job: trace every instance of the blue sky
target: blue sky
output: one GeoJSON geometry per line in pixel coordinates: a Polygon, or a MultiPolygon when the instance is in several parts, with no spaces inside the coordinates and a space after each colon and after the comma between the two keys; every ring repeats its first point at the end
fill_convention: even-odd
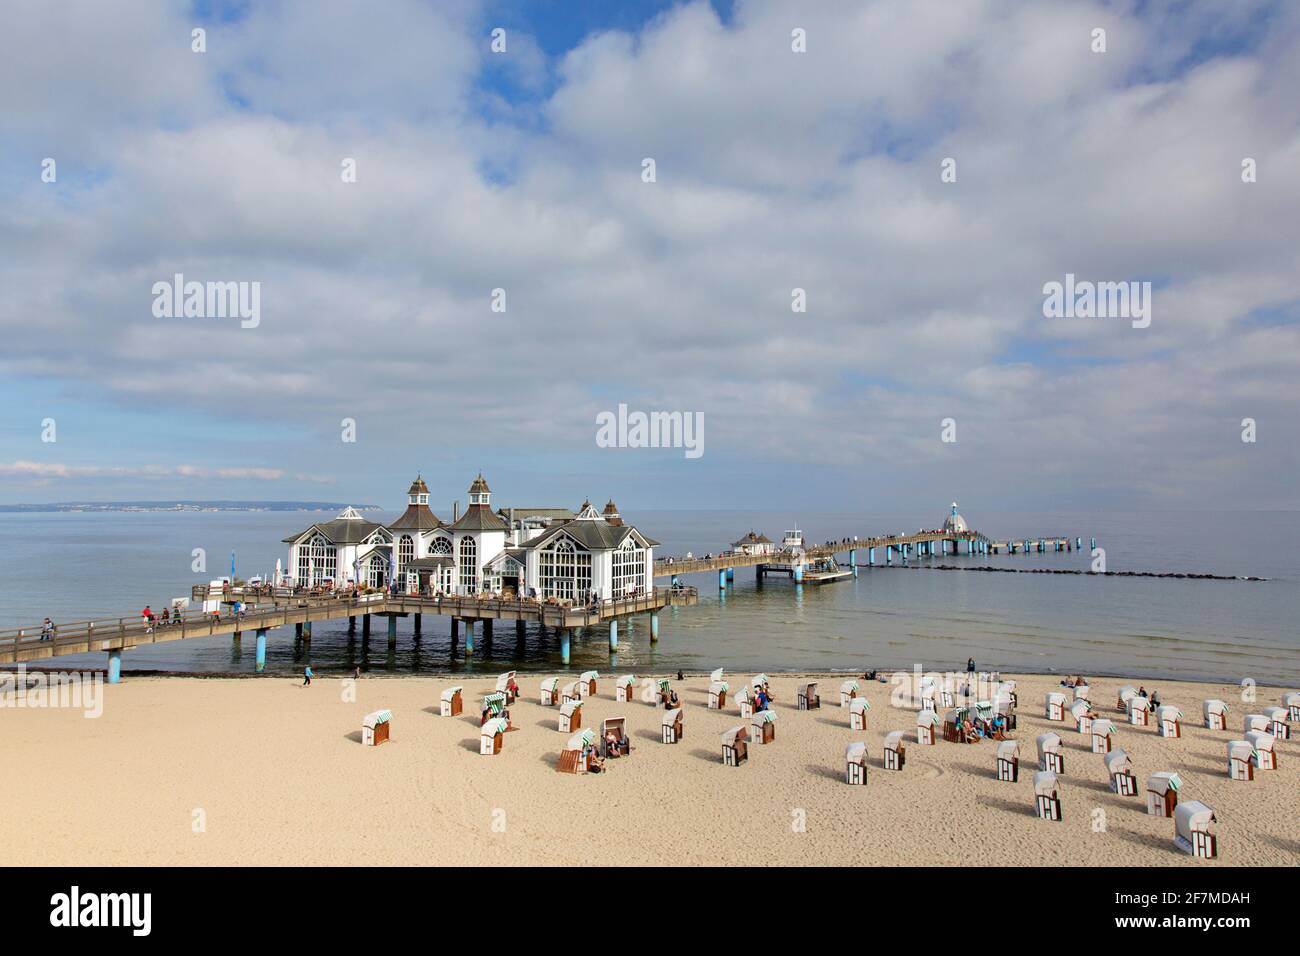
{"type": "Polygon", "coordinates": [[[1279,2],[828,3],[800,9],[772,0],[693,2],[222,3],[156,1],[113,11],[94,4],[0,13],[1,251],[0,502],[129,498],[323,498],[396,504],[417,469],[448,504],[481,467],[503,495],[535,505],[614,496],[627,511],[637,507],[928,508],[955,498],[973,508],[1296,507],[1297,261],[1300,13],[1279,2]],[[1152,282],[1153,324],[1044,318],[1042,286],[1069,273],[1095,281],[1152,282]],[[194,280],[258,282],[263,304],[260,324],[153,316],[151,286],[179,272],[194,280]],[[597,447],[595,416],[618,406],[703,415],[706,451],[597,447]],[[207,29],[207,52],[189,50],[193,27],[207,29]],[[495,27],[508,31],[505,55],[488,48],[495,27]],[[1258,442],[1239,440],[1245,417],[1258,421],[1258,442]],[[57,182],[40,180],[43,158],[57,159],[57,182]],[[57,421],[58,442],[40,441],[44,419],[57,421]],[[1241,181],[1242,158],[1258,163],[1257,181],[1241,181]],[[357,421],[358,441],[341,441],[343,419],[357,421]],[[940,179],[943,159],[956,159],[956,182],[940,179]],[[956,420],[956,443],[939,439],[945,419],[956,420]],[[804,289],[808,311],[791,311],[793,289],[804,289]],[[506,313],[490,309],[495,288],[506,290],[506,313]],[[356,161],[357,182],[340,179],[344,159],[356,161]],[[1107,51],[1092,50],[1094,29],[1106,29],[1107,51]],[[807,52],[790,49],[794,29],[805,31],[807,52]]]}

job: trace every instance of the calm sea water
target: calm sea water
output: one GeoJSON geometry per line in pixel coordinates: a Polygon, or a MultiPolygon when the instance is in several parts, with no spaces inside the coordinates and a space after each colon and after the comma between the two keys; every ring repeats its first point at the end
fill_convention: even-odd
{"type": "MultiPolygon", "coordinates": [[[[646,618],[622,626],[618,656],[611,661],[605,628],[581,633],[573,641],[570,669],[627,670],[829,671],[903,667],[960,668],[972,655],[981,668],[1175,678],[1260,681],[1300,687],[1300,548],[1300,513],[967,514],[977,528],[998,539],[1058,534],[1084,537],[1082,553],[945,558],[951,564],[1087,569],[1089,537],[1095,535],[1111,570],[1189,571],[1266,577],[1264,582],[1122,578],[863,568],[857,580],[800,589],[781,577],[756,585],[753,569],[738,569],[733,589],[720,596],[715,573],[686,578],[700,589],[701,604],[662,613],[660,642],[652,647],[646,618]]],[[[269,573],[287,554],[280,540],[326,515],[264,513],[121,513],[0,515],[0,627],[36,624],[47,614],[59,622],[119,616],[187,594],[191,585],[228,572],[233,548],[240,576],[269,573]],[[206,549],[209,570],[193,574],[191,552],[206,549]]],[[[316,626],[309,654],[318,672],[359,666],[374,674],[561,670],[557,637],[530,627],[521,642],[510,624],[500,627],[490,647],[480,637],[472,660],[450,647],[449,620],[426,614],[418,645],[408,620],[400,620],[398,646],[389,653],[382,624],[368,645],[347,636],[345,623],[316,626]]],[[[716,551],[754,527],[775,539],[797,519],[809,541],[910,531],[942,520],[940,515],[716,512],[646,512],[626,517],[664,543],[661,554],[716,551]]],[[[122,657],[125,671],[253,672],[253,642],[220,637],[133,649],[122,657]]],[[[268,644],[268,671],[300,670],[308,658],[289,631],[274,631],[268,644]]],[[[68,666],[104,666],[104,654],[59,660],[68,666]]]]}

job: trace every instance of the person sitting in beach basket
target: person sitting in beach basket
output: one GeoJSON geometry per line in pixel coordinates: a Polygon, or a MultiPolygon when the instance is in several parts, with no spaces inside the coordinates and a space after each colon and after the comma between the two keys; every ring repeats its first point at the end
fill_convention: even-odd
{"type": "Polygon", "coordinates": [[[1217,838],[1211,829],[1211,825],[1217,822],[1212,808],[1198,801],[1191,801],[1178,805],[1175,809],[1175,846],[1195,857],[1212,858],[1217,856],[1217,838]]]}
{"type": "Polygon", "coordinates": [[[615,688],[615,702],[632,703],[636,680],[635,676],[630,674],[617,677],[615,688]]]}
{"type": "Polygon", "coordinates": [[[558,731],[564,733],[570,733],[580,728],[582,721],[581,711],[583,703],[579,700],[569,700],[561,705],[558,720],[558,731]]]}
{"type": "Polygon", "coordinates": [[[1300,692],[1288,692],[1282,699],[1282,703],[1288,710],[1288,721],[1300,721],[1300,692]]]}
{"type": "Polygon", "coordinates": [[[765,744],[775,741],[775,730],[776,712],[770,710],[755,712],[750,719],[751,730],[750,735],[757,744],[765,744]]]}
{"type": "Polygon", "coordinates": [[[486,724],[488,720],[497,717],[504,717],[509,724],[509,715],[506,709],[507,695],[503,692],[495,692],[485,696],[481,713],[481,725],[486,724]]]}
{"type": "Polygon", "coordinates": [[[1258,731],[1251,731],[1245,735],[1247,742],[1252,746],[1255,768],[1261,770],[1275,770],[1277,766],[1276,752],[1274,748],[1275,738],[1270,734],[1258,731]]]}
{"type": "Polygon", "coordinates": [[[664,711],[661,721],[661,741],[666,744],[674,744],[679,742],[683,735],[683,712],[681,708],[664,711]]]}
{"type": "Polygon", "coordinates": [[[1132,725],[1141,726],[1146,726],[1149,724],[1150,706],[1148,698],[1139,695],[1132,698],[1129,702],[1129,720],[1132,725]]]}
{"type": "Polygon", "coordinates": [[[557,768],[559,772],[579,774],[588,772],[591,754],[594,752],[595,732],[589,729],[581,730],[569,737],[561,753],[557,768]]]}
{"type": "Polygon", "coordinates": [[[1064,774],[1063,756],[1061,752],[1061,738],[1055,732],[1049,732],[1038,736],[1036,740],[1039,758],[1039,770],[1050,771],[1055,774],[1064,774]]]}
{"type": "Polygon", "coordinates": [[[1181,780],[1176,772],[1159,772],[1151,775],[1148,779],[1146,787],[1147,801],[1147,811],[1149,815],[1159,817],[1172,817],[1178,802],[1178,792],[1181,786],[1181,780]]]}
{"type": "Polygon", "coordinates": [[[583,672],[580,676],[578,682],[580,694],[583,698],[591,697],[595,697],[597,693],[597,680],[599,675],[595,670],[583,672]]]}
{"type": "Polygon", "coordinates": [[[721,710],[725,707],[727,694],[729,690],[729,684],[724,681],[711,681],[708,690],[708,694],[707,709],[721,710]]]}
{"type": "Polygon", "coordinates": [[[1033,781],[1035,796],[1036,811],[1039,817],[1043,819],[1058,822],[1062,820],[1061,806],[1058,793],[1056,773],[1046,770],[1035,773],[1033,781]]]}
{"type": "Polygon", "coordinates": [[[515,679],[516,671],[510,671],[498,676],[495,689],[498,692],[505,694],[507,705],[514,703],[518,696],[519,692],[519,687],[515,679]]]}
{"type": "Polygon", "coordinates": [[[870,704],[865,697],[857,697],[852,700],[849,707],[849,722],[851,730],[863,731],[867,730],[867,712],[870,708],[870,704]]]}
{"type": "Polygon", "coordinates": [[[840,688],[840,704],[841,708],[848,708],[853,700],[857,698],[860,688],[857,680],[848,680],[841,683],[840,688]]]}
{"type": "Polygon", "coordinates": [[[1254,749],[1250,741],[1242,740],[1236,740],[1227,742],[1228,764],[1228,773],[1231,780],[1253,781],[1254,777],[1254,768],[1253,759],[1254,749]]]}
{"type": "Polygon", "coordinates": [[[888,733],[884,739],[883,760],[885,770],[901,771],[905,764],[905,754],[904,731],[896,730],[888,733]]]}
{"type": "Polygon", "coordinates": [[[817,682],[810,682],[800,686],[797,696],[797,710],[804,710],[819,709],[820,705],[820,700],[817,690],[818,685],[817,682]]]}
{"type": "Polygon", "coordinates": [[[463,712],[462,686],[454,686],[442,690],[440,697],[440,715],[446,717],[459,716],[463,712]]]}
{"type": "Polygon", "coordinates": [[[562,686],[560,692],[561,704],[567,703],[571,701],[577,701],[582,699],[582,695],[579,681],[573,681],[562,686]]]}
{"type": "Polygon", "coordinates": [[[1014,697],[1000,693],[995,695],[994,704],[995,716],[1003,719],[1005,731],[1014,731],[1017,726],[1017,716],[1015,712],[1015,706],[1014,697]]]}
{"type": "Polygon", "coordinates": [[[741,688],[736,697],[740,715],[743,718],[749,718],[754,713],[754,700],[751,691],[747,688],[741,688]]]}
{"type": "Polygon", "coordinates": [[[1104,761],[1110,781],[1110,786],[1112,791],[1122,796],[1132,796],[1137,794],[1137,781],[1132,772],[1132,762],[1128,755],[1121,749],[1117,749],[1105,755],[1104,761]]]}
{"type": "Polygon", "coordinates": [[[946,742],[967,742],[967,738],[962,727],[962,722],[959,710],[949,708],[943,714],[943,736],[946,742]]]}
{"type": "Polygon", "coordinates": [[[1119,712],[1127,714],[1129,710],[1129,704],[1131,700],[1139,696],[1137,688],[1130,685],[1125,685],[1118,690],[1117,697],[1117,701],[1116,708],[1119,712]]]}
{"type": "Polygon", "coordinates": [[[1020,746],[1016,740],[1007,740],[999,743],[996,752],[996,780],[1017,783],[1020,746]]]}
{"type": "Polygon", "coordinates": [[[1204,726],[1211,730],[1226,730],[1227,705],[1222,701],[1217,699],[1208,699],[1203,701],[1203,708],[1204,726]]]}
{"type": "Polygon", "coordinates": [[[480,755],[494,755],[500,753],[504,734],[509,728],[508,721],[503,717],[493,717],[483,724],[480,729],[480,755]]]}
{"type": "Polygon", "coordinates": [[[1046,718],[1051,721],[1062,721],[1070,703],[1065,694],[1058,692],[1049,692],[1046,696],[1046,718]]]}
{"type": "Polygon", "coordinates": [[[1097,718],[1092,721],[1091,734],[1091,749],[1093,753],[1106,754],[1110,753],[1113,747],[1113,736],[1118,728],[1109,718],[1097,718]]]}
{"type": "Polygon", "coordinates": [[[1077,700],[1070,705],[1070,714],[1078,732],[1086,735],[1091,733],[1091,726],[1096,716],[1087,700],[1077,700]]]}
{"type": "Polygon", "coordinates": [[[754,692],[756,700],[760,691],[766,698],[769,703],[774,700],[774,696],[771,691],[769,679],[766,674],[757,674],[751,680],[750,685],[754,692]]]}
{"type": "Polygon", "coordinates": [[[557,706],[560,702],[560,683],[559,678],[551,677],[541,681],[540,686],[540,704],[543,706],[557,706]]]}
{"type": "Polygon", "coordinates": [[[920,710],[917,716],[916,736],[918,745],[931,746],[935,744],[936,729],[939,724],[939,716],[932,710],[920,710]]]}
{"type": "Polygon", "coordinates": [[[1180,709],[1173,705],[1163,705],[1158,708],[1156,712],[1157,729],[1160,736],[1168,738],[1181,738],[1181,720],[1183,715],[1180,709]]]}
{"type": "Polygon", "coordinates": [[[1273,706],[1264,709],[1264,715],[1269,722],[1267,732],[1277,739],[1282,740],[1290,739],[1289,720],[1288,708],[1273,706]]]}
{"type": "Polygon", "coordinates": [[[722,759],[725,766],[737,767],[747,760],[747,745],[748,733],[745,725],[738,725],[721,734],[722,748],[722,759]]]}
{"type": "Polygon", "coordinates": [[[630,741],[625,732],[625,717],[609,717],[602,721],[600,740],[601,746],[601,755],[605,758],[616,758],[630,755],[632,747],[630,741]]]}
{"type": "Polygon", "coordinates": [[[386,709],[369,713],[363,717],[362,744],[368,746],[376,746],[390,739],[391,711],[386,709]]]}
{"type": "Polygon", "coordinates": [[[846,746],[846,783],[850,785],[865,785],[867,781],[867,763],[868,757],[867,746],[866,742],[852,742],[846,746]]]}

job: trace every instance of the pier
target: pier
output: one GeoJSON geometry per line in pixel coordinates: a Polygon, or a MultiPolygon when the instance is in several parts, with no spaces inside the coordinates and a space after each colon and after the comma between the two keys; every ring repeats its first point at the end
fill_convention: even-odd
{"type": "Polygon", "coordinates": [[[396,644],[398,618],[413,617],[414,633],[418,636],[425,613],[450,617],[453,644],[462,639],[467,656],[474,653],[476,627],[490,641],[495,621],[514,622],[518,633],[529,623],[553,630],[559,638],[561,659],[568,664],[570,640],[574,629],[608,624],[610,651],[617,650],[619,621],[646,614],[651,643],[659,639],[658,613],[664,608],[698,604],[698,593],[694,587],[655,588],[642,594],[580,606],[524,600],[454,596],[434,597],[396,594],[326,595],[298,594],[296,589],[247,589],[235,587],[211,594],[205,584],[193,588],[195,600],[243,603],[251,608],[242,614],[189,612],[167,623],[147,624],[140,615],[56,625],[50,639],[42,639],[41,627],[0,630],[0,663],[17,663],[83,653],[107,652],[109,683],[120,680],[121,652],[137,646],[225,635],[239,641],[246,632],[256,635],[256,670],[264,670],[268,633],[293,625],[296,639],[310,641],[312,624],[348,618],[353,630],[358,617],[362,619],[363,637],[370,637],[372,617],[385,617],[388,643],[396,644]]]}

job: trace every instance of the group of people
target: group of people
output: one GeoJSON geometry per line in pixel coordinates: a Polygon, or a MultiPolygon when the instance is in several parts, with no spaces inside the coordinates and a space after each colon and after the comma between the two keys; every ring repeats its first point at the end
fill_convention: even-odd
{"type": "Polygon", "coordinates": [[[995,714],[990,718],[984,718],[968,713],[961,719],[960,728],[964,742],[977,742],[981,740],[988,739],[1001,741],[1011,739],[1007,733],[1006,718],[1001,714],[995,714]]]}

